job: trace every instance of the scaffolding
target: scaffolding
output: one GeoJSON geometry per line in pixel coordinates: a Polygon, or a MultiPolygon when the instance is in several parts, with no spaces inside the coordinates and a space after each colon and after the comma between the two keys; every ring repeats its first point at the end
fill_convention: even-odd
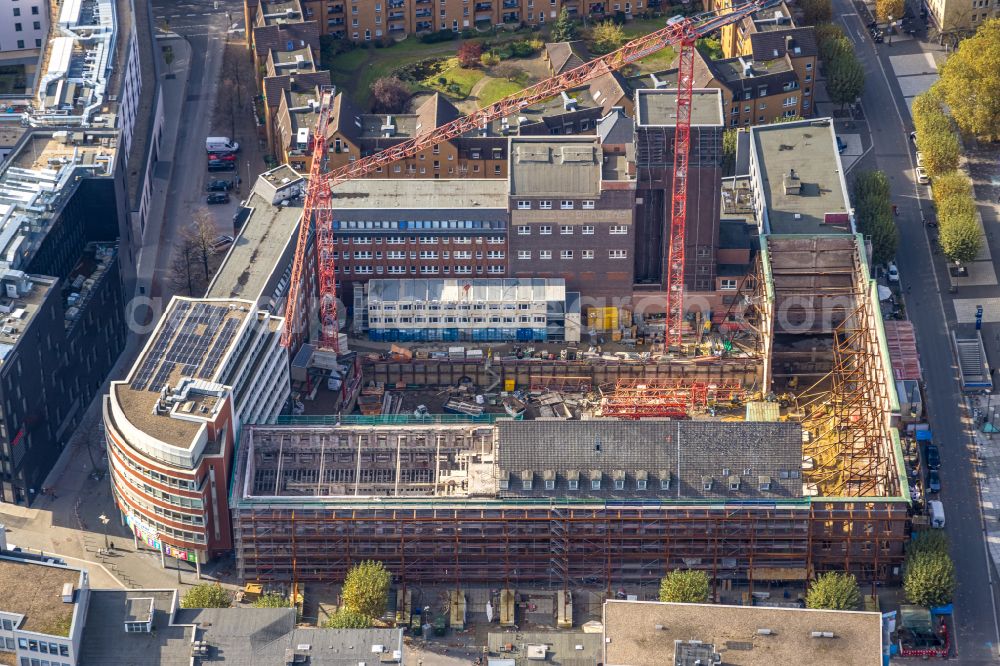
{"type": "Polygon", "coordinates": [[[824,405],[808,405],[809,413],[802,425],[812,434],[804,449],[806,463],[806,477],[813,494],[828,497],[875,497],[898,496],[901,491],[895,456],[892,449],[893,435],[889,420],[889,398],[887,384],[890,379],[885,372],[876,333],[872,325],[879,312],[872,307],[870,299],[861,299],[861,303],[834,332],[833,369],[829,376],[831,387],[824,405]]]}
{"type": "MultiPolygon", "coordinates": [[[[598,363],[498,360],[491,364],[429,360],[418,363],[372,363],[365,371],[372,379],[414,387],[444,386],[467,378],[478,384],[515,380],[519,386],[550,385],[566,378],[614,388],[604,401],[604,415],[627,419],[690,416],[693,410],[748,400],[747,390],[769,394],[772,357],[783,363],[804,353],[787,340],[804,341],[827,365],[816,385],[791,397],[782,419],[800,420],[803,427],[802,468],[779,473],[798,482],[803,492],[764,501],[700,496],[663,479],[643,481],[642,494],[598,497],[571,493],[547,494],[523,485],[518,495],[500,490],[497,457],[505,443],[493,433],[498,424],[362,422],[246,427],[238,454],[232,501],[237,565],[241,579],[291,583],[341,581],[349,566],[367,558],[383,561],[400,584],[472,583],[544,586],[554,589],[624,584],[655,585],[665,572],[678,568],[704,570],[717,585],[805,580],[825,571],[846,571],[869,583],[898,576],[909,529],[909,497],[904,483],[898,436],[891,422],[896,405],[875,291],[855,237],[842,236],[768,238],[755,275],[744,280],[725,320],[759,342],[760,355],[676,359],[669,363],[598,363]],[[268,439],[253,440],[258,429],[271,429],[268,439]]],[[[583,463],[567,459],[567,470],[583,463]]]]}

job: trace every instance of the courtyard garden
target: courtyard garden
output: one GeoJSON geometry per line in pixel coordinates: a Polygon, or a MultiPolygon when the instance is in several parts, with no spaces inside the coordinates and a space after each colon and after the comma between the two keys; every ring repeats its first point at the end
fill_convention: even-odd
{"type": "MultiPolygon", "coordinates": [[[[663,26],[664,17],[636,19],[620,25],[605,22],[586,26],[574,25],[569,35],[560,35],[558,25],[552,25],[553,35],[537,29],[523,28],[515,30],[467,30],[459,35],[448,32],[433,33],[419,37],[412,36],[397,42],[385,40],[357,47],[341,41],[329,40],[322,44],[321,66],[330,70],[333,83],[361,108],[367,110],[373,106],[372,86],[379,79],[396,76],[412,93],[437,92],[444,94],[465,114],[485,107],[551,75],[544,57],[544,43],[560,36],[581,39],[593,54],[609,52],[626,42],[663,26]]],[[[630,76],[668,69],[677,55],[673,49],[665,48],[624,69],[623,74],[630,76]]]]}

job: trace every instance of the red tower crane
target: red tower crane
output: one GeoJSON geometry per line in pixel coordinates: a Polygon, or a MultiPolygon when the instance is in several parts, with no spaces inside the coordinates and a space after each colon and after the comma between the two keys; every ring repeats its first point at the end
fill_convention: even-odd
{"type": "Polygon", "coordinates": [[[343,182],[365,176],[394,162],[410,157],[427,148],[484,128],[493,121],[518,114],[525,108],[577,87],[597,77],[620,69],[668,46],[679,48],[679,63],[672,195],[667,266],[667,344],[679,344],[683,317],[683,275],[691,108],[693,96],[693,67],[695,42],[699,38],[776,3],[780,0],[750,0],[720,11],[670,19],[665,27],[633,40],[619,49],[559,75],[549,78],[477,111],[325,174],[321,171],[326,155],[326,129],[332,104],[332,93],[324,93],[313,139],[313,156],[307,193],[293,266],[282,343],[287,349],[303,337],[299,329],[300,286],[306,258],[311,221],[317,230],[316,256],[320,304],[321,348],[332,348],[337,341],[336,298],[336,272],[332,253],[331,188],[343,182]]]}

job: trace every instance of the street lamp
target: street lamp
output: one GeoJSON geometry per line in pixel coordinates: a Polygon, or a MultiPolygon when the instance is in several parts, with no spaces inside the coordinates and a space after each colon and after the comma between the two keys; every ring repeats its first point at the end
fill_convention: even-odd
{"type": "Polygon", "coordinates": [[[109,551],[108,523],[110,522],[110,518],[103,514],[99,515],[99,519],[104,527],[104,531],[105,551],[109,551]]]}

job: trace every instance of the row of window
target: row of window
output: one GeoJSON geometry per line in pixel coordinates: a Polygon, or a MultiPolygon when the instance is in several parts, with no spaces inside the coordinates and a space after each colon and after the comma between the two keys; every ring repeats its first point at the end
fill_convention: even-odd
{"type": "MultiPolygon", "coordinates": [[[[621,249],[613,249],[608,251],[608,259],[627,259],[627,250],[621,249]]],[[[531,260],[534,253],[530,250],[519,250],[517,257],[520,260],[531,260]]],[[[574,259],[574,250],[560,250],[560,259],[566,260],[570,260],[574,259]]],[[[552,259],[552,250],[538,250],[538,259],[547,260],[552,259]]],[[[595,255],[595,251],[591,249],[581,250],[581,259],[594,259],[595,255]]]]}
{"type": "Polygon", "coordinates": [[[51,661],[44,659],[35,658],[21,657],[20,662],[21,666],[69,666],[71,665],[64,662],[51,661]]]}
{"type": "MultiPolygon", "coordinates": [[[[176,522],[200,526],[204,524],[204,516],[200,514],[195,515],[187,513],[183,513],[164,508],[147,500],[136,492],[136,488],[131,484],[135,482],[124,474],[130,483],[118,485],[118,491],[124,493],[134,504],[139,506],[147,512],[155,514],[176,522]]],[[[143,484],[141,489],[150,496],[162,499],[167,495],[153,488],[147,484],[143,484]]],[[[122,470],[117,470],[120,475],[122,470]]]]}
{"type": "MultiPolygon", "coordinates": [[[[533,202],[529,200],[519,200],[516,205],[518,210],[529,210],[533,208],[533,202]]],[[[550,200],[540,200],[537,207],[541,210],[551,210],[554,203],[550,200]]],[[[562,200],[559,207],[563,210],[571,210],[575,208],[575,202],[572,200],[562,200]]],[[[595,208],[595,201],[591,200],[585,200],[581,202],[581,208],[587,210],[591,210],[595,208]]]]}
{"type": "MultiPolygon", "coordinates": [[[[164,485],[188,491],[198,492],[204,481],[204,477],[198,481],[182,479],[163,474],[151,469],[147,469],[139,465],[118,446],[116,442],[109,437],[108,441],[113,449],[117,452],[117,458],[122,459],[131,470],[141,476],[164,485]]],[[[201,509],[201,500],[163,493],[168,502],[179,505],[186,506],[181,504],[182,499],[198,503],[190,505],[201,509]]]]}
{"type": "MultiPolygon", "coordinates": [[[[385,238],[385,243],[391,245],[416,244],[416,243],[433,245],[438,243],[445,244],[480,244],[484,243],[484,237],[457,236],[453,237],[443,236],[426,236],[414,237],[390,236],[385,238]]],[[[487,236],[485,243],[490,244],[504,244],[504,236],[487,236]]],[[[354,244],[371,244],[371,237],[354,237],[354,244]]],[[[382,237],[375,237],[375,244],[382,244],[382,237]]],[[[349,238],[343,238],[343,244],[349,244],[349,238]]]]}
{"type": "Polygon", "coordinates": [[[369,324],[394,324],[398,323],[405,324],[432,324],[441,323],[476,324],[491,323],[496,324],[533,323],[544,324],[546,320],[545,316],[534,316],[504,317],[495,316],[491,317],[457,317],[453,316],[439,317],[369,317],[369,324]]]}
{"type": "MultiPolygon", "coordinates": [[[[627,225],[611,225],[608,229],[609,235],[627,235],[629,229],[627,225]]],[[[552,235],[554,228],[550,225],[537,225],[533,226],[538,230],[539,235],[552,235]]],[[[520,225],[516,227],[517,235],[532,235],[533,225],[520,225]]],[[[577,227],[573,225],[560,225],[559,230],[560,235],[573,235],[577,227]]],[[[581,225],[579,228],[582,235],[595,235],[595,225],[581,225]]]]}
{"type": "MultiPolygon", "coordinates": [[[[354,274],[359,275],[384,274],[397,275],[411,274],[436,275],[440,273],[446,274],[469,275],[473,273],[472,266],[447,266],[427,265],[418,267],[414,266],[392,266],[384,267],[380,265],[373,267],[369,265],[353,266],[344,266],[336,265],[334,271],[336,273],[342,273],[346,275],[354,274]]],[[[490,265],[485,270],[483,266],[475,266],[475,274],[487,273],[493,275],[501,275],[505,273],[505,267],[501,265],[490,265]]]]}
{"type": "MultiPolygon", "coordinates": [[[[374,252],[370,251],[354,251],[353,255],[345,251],[342,259],[368,260],[373,259],[379,260],[383,258],[383,253],[379,251],[374,252]]],[[[472,259],[472,252],[466,251],[460,251],[450,252],[446,251],[441,253],[441,259],[472,259]]],[[[425,260],[434,260],[439,258],[439,252],[432,250],[420,250],[418,259],[425,260]]],[[[386,253],[386,259],[406,260],[406,253],[401,251],[391,251],[386,253]]],[[[505,259],[505,252],[498,250],[486,251],[486,259],[505,259]]],[[[418,258],[418,253],[410,251],[409,259],[414,260],[418,258]]],[[[341,259],[340,252],[333,252],[331,257],[335,260],[341,259]]],[[[483,259],[483,252],[477,250],[475,259],[483,259]]]]}
{"type": "MultiPolygon", "coordinates": [[[[453,303],[440,304],[436,303],[429,304],[423,303],[403,303],[398,306],[399,311],[421,310],[425,309],[429,311],[454,310],[462,311],[502,310],[508,311],[519,310],[523,311],[530,310],[534,307],[542,307],[538,304],[520,303],[516,304],[512,303],[477,303],[473,304],[463,303],[459,304],[453,303]]],[[[385,311],[396,311],[398,307],[394,304],[381,304],[377,302],[372,302],[369,307],[380,308],[385,311]]]]}
{"type": "Polygon", "coordinates": [[[475,229],[494,229],[502,226],[502,222],[475,220],[418,220],[414,221],[406,220],[393,221],[377,220],[351,221],[333,220],[333,229],[352,230],[393,230],[397,229],[410,230],[452,230],[475,229]]]}
{"type": "Polygon", "coordinates": [[[18,638],[18,646],[21,650],[25,650],[61,656],[69,657],[69,647],[65,644],[22,638],[18,638]]]}
{"type": "MultiPolygon", "coordinates": [[[[190,543],[206,543],[206,537],[204,533],[198,533],[176,529],[164,523],[158,521],[145,514],[137,514],[133,508],[132,515],[138,515],[141,521],[152,526],[160,535],[165,535],[190,543]]],[[[116,488],[115,492],[118,492],[116,488]]]]}

